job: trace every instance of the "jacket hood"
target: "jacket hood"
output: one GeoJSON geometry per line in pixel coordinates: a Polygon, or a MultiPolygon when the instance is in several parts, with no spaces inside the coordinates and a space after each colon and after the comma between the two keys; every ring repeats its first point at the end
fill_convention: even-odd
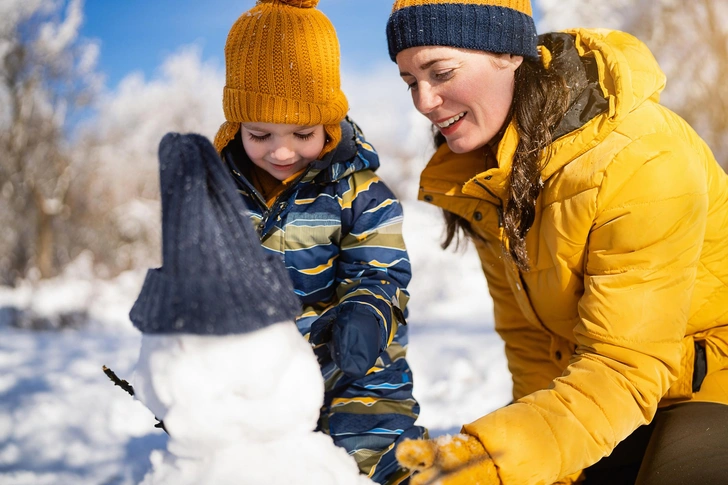
{"type": "Polygon", "coordinates": [[[666,79],[656,60],[646,45],[632,35],[623,32],[603,29],[576,29],[565,32],[575,37],[575,47],[582,58],[593,56],[599,67],[599,82],[610,105],[610,117],[622,118],[648,99],[659,102],[659,95],[665,86],[666,79]]]}
{"type": "Polygon", "coordinates": [[[365,139],[363,133],[357,124],[347,117],[341,124],[342,138],[336,148],[324,156],[322,160],[318,160],[311,163],[312,171],[319,171],[315,177],[316,181],[324,183],[338,181],[356,172],[368,169],[374,171],[378,169],[380,164],[378,155],[374,149],[365,139]]]}
{"type": "MultiPolygon", "coordinates": [[[[566,127],[560,125],[556,133],[556,139],[552,145],[551,157],[541,174],[544,180],[577,156],[595,145],[613,131],[626,116],[648,100],[658,102],[660,93],[664,88],[666,79],[656,60],[645,44],[633,36],[624,32],[602,29],[574,29],[560,33],[546,34],[540,38],[542,48],[552,49],[551,59],[566,58],[576,53],[581,61],[583,69],[567,72],[567,82],[574,93],[564,121],[566,127]],[[565,42],[559,37],[569,36],[573,41],[565,42]],[[580,78],[585,73],[587,77],[585,86],[580,78]]],[[[515,126],[508,127],[515,131],[515,126]]]]}

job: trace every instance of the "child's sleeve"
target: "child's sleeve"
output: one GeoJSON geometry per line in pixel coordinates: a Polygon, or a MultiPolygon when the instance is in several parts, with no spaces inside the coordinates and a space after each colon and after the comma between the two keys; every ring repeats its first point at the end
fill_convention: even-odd
{"type": "Polygon", "coordinates": [[[370,169],[352,174],[347,180],[348,186],[341,196],[342,218],[342,235],[339,259],[337,263],[337,280],[338,314],[360,315],[364,312],[374,315],[378,321],[380,334],[380,351],[384,350],[392,341],[399,325],[404,323],[405,306],[409,298],[406,288],[411,278],[411,267],[402,234],[403,211],[400,203],[386,185],[370,169]],[[349,305],[357,305],[357,309],[345,309],[349,305]]]}

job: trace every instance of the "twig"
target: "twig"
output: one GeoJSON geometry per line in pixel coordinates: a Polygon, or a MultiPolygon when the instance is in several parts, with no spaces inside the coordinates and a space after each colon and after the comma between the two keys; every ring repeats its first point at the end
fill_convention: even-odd
{"type": "Polygon", "coordinates": [[[132,386],[127,380],[119,379],[117,375],[110,369],[104,365],[102,368],[104,372],[111,381],[117,386],[121,387],[125,391],[131,396],[134,396],[134,390],[132,386]]]}
{"type": "MultiPolygon", "coordinates": [[[[104,365],[102,367],[104,372],[107,376],[115,385],[120,387],[130,395],[130,396],[134,397],[134,390],[132,385],[128,383],[128,381],[121,379],[109,368],[104,365]]],[[[169,434],[165,427],[163,421],[155,417],[158,422],[153,426],[156,428],[162,429],[168,434],[169,434]]]]}

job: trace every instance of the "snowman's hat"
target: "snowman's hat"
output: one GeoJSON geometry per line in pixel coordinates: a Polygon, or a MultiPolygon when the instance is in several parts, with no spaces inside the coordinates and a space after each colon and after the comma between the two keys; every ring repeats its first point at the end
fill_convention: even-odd
{"type": "Polygon", "coordinates": [[[301,307],[282,261],[264,253],[242,199],[224,165],[211,143],[204,136],[169,133],[160,141],[159,152],[162,211],[162,268],[148,270],[142,290],[130,313],[130,317],[135,326],[144,333],[186,333],[204,335],[219,335],[250,332],[277,322],[293,320],[301,307]]]}

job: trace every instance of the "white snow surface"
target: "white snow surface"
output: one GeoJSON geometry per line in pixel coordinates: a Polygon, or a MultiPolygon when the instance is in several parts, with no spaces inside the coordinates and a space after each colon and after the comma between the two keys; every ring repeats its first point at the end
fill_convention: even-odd
{"type": "MultiPolygon", "coordinates": [[[[131,379],[143,345],[141,335],[131,324],[127,315],[141,287],[146,268],[123,274],[114,280],[100,281],[87,274],[88,263],[80,260],[69,272],[53,280],[12,289],[0,287],[0,482],[4,485],[124,485],[140,483],[148,473],[178,473],[190,464],[175,460],[165,451],[172,443],[164,432],[155,428],[154,414],[109,381],[100,368],[105,364],[123,379],[131,379]],[[12,327],[14,308],[19,308],[50,319],[68,311],[86,312],[92,323],[76,329],[35,331],[12,327]]],[[[408,323],[411,337],[407,356],[414,373],[414,393],[422,408],[418,424],[428,427],[433,436],[457,433],[461,426],[505,404],[511,400],[511,385],[501,341],[493,330],[492,307],[478,259],[472,248],[458,252],[440,250],[441,225],[439,211],[422,202],[405,201],[404,234],[413,268],[408,323]]],[[[270,470],[307,470],[304,445],[271,437],[272,448],[245,446],[243,442],[235,452],[240,460],[247,455],[255,465],[243,475],[250,481],[260,472],[261,481],[244,483],[269,483],[270,470]]],[[[265,410],[260,423],[279,433],[282,425],[300,429],[313,427],[314,417],[303,411],[306,395],[292,384],[268,391],[281,393],[282,408],[265,410]],[[291,426],[292,413],[302,413],[298,424],[291,426]]],[[[230,356],[230,370],[221,362],[222,372],[240,373],[257,380],[256,370],[286,369],[285,356],[281,347],[265,352],[258,348],[249,351],[270,358],[264,363],[250,356],[230,356]],[[251,369],[243,363],[256,362],[251,369]]],[[[328,437],[318,434],[315,439],[302,432],[299,436],[311,450],[331,444],[328,437]]],[[[158,403],[150,405],[174,423],[163,397],[157,396],[158,403]]],[[[327,483],[310,481],[301,473],[291,483],[327,483]]],[[[145,395],[144,384],[134,380],[140,396],[145,395]]],[[[194,381],[197,371],[178,371],[194,381]]],[[[333,454],[326,453],[333,468],[333,454]]],[[[263,382],[258,392],[266,392],[263,382]]]]}

